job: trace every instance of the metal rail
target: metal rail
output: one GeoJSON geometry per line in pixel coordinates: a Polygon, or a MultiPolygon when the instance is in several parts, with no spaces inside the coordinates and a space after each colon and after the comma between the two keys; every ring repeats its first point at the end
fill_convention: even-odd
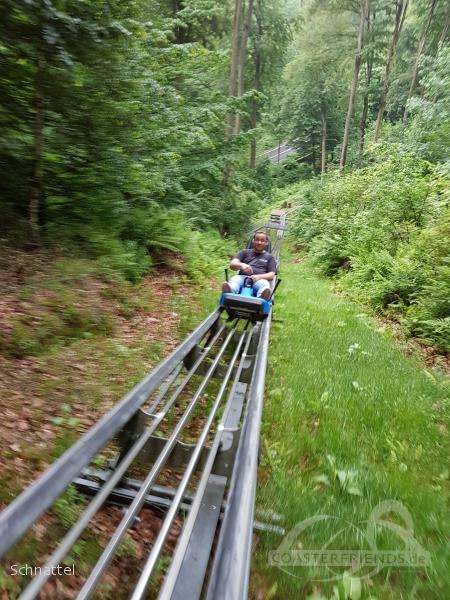
{"type": "MultiPolygon", "coordinates": [[[[76,523],[65,537],[47,562],[41,572],[32,582],[21,596],[19,600],[30,600],[35,597],[45,582],[49,577],[52,567],[56,566],[66,555],[99,509],[122,478],[132,463],[143,449],[148,440],[166,415],[173,404],[200,364],[204,360],[226,326],[223,325],[213,339],[209,346],[205,347],[204,352],[194,365],[169,399],[162,411],[155,416],[155,421],[149,426],[119,463],[117,468],[101,490],[90,504],[76,523]]],[[[141,498],[145,495],[171,450],[178,433],[166,444],[165,450],[160,456],[161,463],[149,475],[144,485],[145,489],[141,494],[141,498]],[[146,484],[150,478],[150,484],[146,484]]],[[[102,554],[104,567],[106,567],[115,549],[126,531],[127,527],[123,525],[119,534],[116,530],[115,536],[108,547],[109,555],[102,554]]],[[[98,562],[91,576],[95,573],[98,580],[98,562]]],[[[139,509],[136,509],[126,523],[129,523],[139,509]]],[[[193,405],[197,401],[202,391],[192,401],[193,405]]],[[[220,358],[228,342],[227,341],[219,354],[220,358]]],[[[207,382],[206,376],[202,383],[203,389],[207,382]]],[[[192,409],[191,404],[191,410],[179,430],[183,427],[192,409]]],[[[152,402],[152,410],[156,409],[156,404],[152,402]]],[[[215,360],[214,369],[219,360],[215,360]]]]}
{"type": "Polygon", "coordinates": [[[188,548],[204,496],[213,467],[222,439],[223,432],[225,432],[227,427],[227,423],[232,407],[232,403],[248,353],[253,334],[252,329],[247,336],[244,351],[229,394],[225,411],[217,429],[216,435],[212,444],[210,453],[189,512],[188,518],[179,541],[168,572],[164,583],[159,595],[160,600],[169,600],[172,596],[172,594],[179,581],[178,577],[183,566],[188,548]]]}
{"type": "Polygon", "coordinates": [[[242,333],[233,356],[221,385],[214,404],[197,442],[195,449],[188,464],[182,480],[150,554],[145,564],[138,582],[132,596],[132,600],[140,600],[145,593],[149,581],[163,547],[163,545],[185,493],[190,479],[193,473],[202,449],[215,417],[218,410],[236,362],[239,356],[245,337],[245,333],[242,333]]]}
{"type": "MultiPolygon", "coordinates": [[[[266,369],[267,365],[271,319],[270,315],[262,324],[262,330],[250,390],[245,419],[236,458],[236,467],[233,473],[224,520],[221,530],[210,578],[206,600],[245,600],[248,596],[251,562],[251,550],[259,450],[260,430],[262,415],[266,369]]],[[[277,236],[274,252],[278,261],[287,216],[276,214],[274,221],[280,223],[281,228],[277,230],[277,236]]]]}
{"type": "Polygon", "coordinates": [[[243,599],[248,597],[248,588],[251,560],[251,548],[258,461],[260,429],[270,328],[270,318],[262,324],[261,338],[251,386],[251,391],[247,406],[247,410],[236,459],[236,467],[233,473],[224,520],[222,526],[208,589],[207,600],[215,600],[219,598],[229,600],[243,599]]]}
{"type": "MultiPolygon", "coordinates": [[[[73,482],[83,492],[92,496],[79,518],[61,540],[37,575],[23,591],[19,600],[31,600],[37,597],[54,569],[67,555],[104,504],[111,501],[126,506],[124,514],[77,596],[78,600],[85,600],[93,596],[126,533],[133,525],[143,506],[165,507],[166,514],[150,552],[145,560],[130,599],[139,600],[146,596],[149,584],[161,557],[167,536],[181,510],[188,513],[158,596],[159,600],[242,599],[247,597],[261,417],[270,328],[271,314],[263,323],[223,320],[218,309],[208,316],[186,340],[37,480],[0,514],[0,557],[10,550],[23,535],[73,482]],[[174,468],[183,471],[175,489],[157,485],[159,475],[174,468]],[[104,468],[92,468],[93,461],[113,442],[119,448],[104,468]],[[188,423],[195,416],[200,426],[195,443],[186,443],[183,438],[188,423]],[[127,475],[130,469],[146,467],[144,480],[131,479],[127,475]],[[207,409],[202,408],[203,395],[209,390],[214,400],[207,409]],[[196,484],[193,478],[197,472],[200,476],[196,484]]],[[[276,233],[273,249],[277,262],[285,226],[285,216],[277,214],[263,227],[276,233]]]]}

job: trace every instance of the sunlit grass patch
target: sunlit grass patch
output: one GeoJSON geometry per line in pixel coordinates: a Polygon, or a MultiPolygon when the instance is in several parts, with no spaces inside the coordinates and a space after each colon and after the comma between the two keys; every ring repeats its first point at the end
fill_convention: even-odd
{"type": "MultiPolygon", "coordinates": [[[[275,312],[285,322],[273,324],[263,428],[262,475],[258,498],[259,507],[283,514],[286,531],[309,518],[321,515],[330,517],[302,530],[296,542],[304,549],[319,550],[324,547],[353,550],[365,550],[367,523],[373,509],[385,501],[400,502],[412,517],[414,539],[431,555],[431,565],[423,568],[385,568],[378,573],[362,579],[361,597],[392,598],[450,598],[450,584],[446,562],[449,557],[445,539],[450,529],[446,500],[449,487],[448,456],[448,383],[436,373],[427,371],[417,360],[406,357],[379,328],[376,322],[361,312],[358,306],[332,294],[328,283],[316,277],[307,265],[292,262],[286,254],[283,261],[283,284],[279,289],[275,312]]],[[[268,564],[268,552],[280,546],[281,538],[271,534],[261,534],[255,569],[254,586],[269,589],[276,583],[276,598],[306,598],[315,591],[329,598],[337,581],[322,582],[334,574],[310,567],[287,567],[284,571],[268,564]]],[[[404,549],[402,538],[386,529],[377,528],[378,549],[404,549]]],[[[399,516],[391,512],[384,517],[407,527],[399,516]]],[[[356,576],[367,575],[364,571],[356,571],[356,576]]]]}

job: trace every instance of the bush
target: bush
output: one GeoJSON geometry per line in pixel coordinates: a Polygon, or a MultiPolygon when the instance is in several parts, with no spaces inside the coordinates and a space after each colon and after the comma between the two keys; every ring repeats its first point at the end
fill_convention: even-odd
{"type": "Polygon", "coordinates": [[[340,235],[336,234],[325,237],[318,237],[313,240],[310,247],[311,252],[314,257],[314,262],[320,273],[330,276],[335,274],[340,269],[349,265],[349,257],[343,252],[342,238],[340,235]]]}
{"type": "Polygon", "coordinates": [[[149,253],[157,251],[166,250],[175,252],[182,251],[186,242],[188,235],[188,227],[184,218],[181,212],[176,210],[165,211],[155,205],[155,206],[144,209],[137,209],[133,210],[122,233],[122,237],[129,242],[131,240],[136,244],[138,248],[144,249],[149,253]]]}
{"type": "Polygon", "coordinates": [[[193,231],[191,235],[186,249],[187,261],[187,275],[194,281],[200,282],[206,279],[221,275],[235,249],[235,242],[222,237],[213,229],[203,233],[193,231]]]}
{"type": "Polygon", "coordinates": [[[411,306],[407,309],[405,322],[411,333],[436,346],[443,351],[447,351],[450,347],[450,259],[449,255],[450,223],[450,209],[447,209],[437,223],[432,227],[424,229],[411,248],[411,259],[414,263],[416,272],[420,271],[422,283],[412,296],[411,306]]]}
{"type": "Polygon", "coordinates": [[[128,240],[122,241],[115,239],[102,238],[100,243],[97,246],[97,251],[101,253],[97,261],[100,270],[107,274],[112,275],[119,274],[129,281],[136,282],[144,275],[150,272],[152,264],[152,260],[145,248],[139,246],[136,242],[128,240]]]}
{"type": "Polygon", "coordinates": [[[297,155],[290,155],[279,163],[270,165],[270,169],[275,185],[279,187],[286,186],[301,181],[311,179],[314,175],[313,170],[311,165],[306,163],[299,163],[297,155]]]}
{"type": "Polygon", "coordinates": [[[358,299],[368,302],[376,309],[394,314],[404,323],[412,334],[444,351],[449,349],[450,291],[449,287],[450,273],[449,259],[450,219],[448,206],[445,195],[448,184],[441,170],[392,144],[376,149],[370,166],[342,175],[332,172],[321,181],[315,180],[310,183],[296,215],[293,231],[298,241],[306,245],[319,271],[327,275],[340,277],[343,287],[358,299]]]}

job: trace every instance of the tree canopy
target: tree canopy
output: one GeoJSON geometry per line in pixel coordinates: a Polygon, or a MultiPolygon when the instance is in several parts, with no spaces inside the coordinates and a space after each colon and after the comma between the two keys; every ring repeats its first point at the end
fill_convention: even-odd
{"type": "Polygon", "coordinates": [[[119,265],[132,261],[136,277],[148,269],[150,254],[159,248],[182,249],[185,230],[215,228],[224,236],[246,229],[262,200],[270,197],[270,188],[285,176],[260,160],[257,149],[288,139],[300,152],[289,164],[291,174],[323,173],[339,165],[342,170],[367,165],[373,143],[399,142],[434,163],[444,163],[449,142],[448,111],[448,50],[449,8],[446,0],[282,0],[137,0],[129,1],[29,0],[21,3],[5,0],[0,9],[0,51],[2,58],[0,90],[2,237],[25,247],[56,244],[99,256],[113,252],[119,265]]]}
{"type": "Polygon", "coordinates": [[[242,24],[237,32],[240,40],[240,83],[231,96],[227,92],[231,46],[231,25],[236,8],[234,3],[215,0],[135,0],[126,3],[117,1],[33,0],[24,3],[2,2],[0,32],[2,63],[0,118],[2,133],[0,153],[4,168],[1,183],[2,235],[32,245],[73,242],[89,251],[104,253],[112,240],[138,259],[150,246],[142,246],[143,237],[152,240],[152,248],[165,243],[162,222],[174,224],[177,210],[188,228],[216,228],[224,234],[245,228],[256,207],[259,181],[254,166],[249,167],[250,129],[255,130],[276,65],[281,65],[290,27],[275,3],[258,1],[253,5],[241,3],[242,18],[247,14],[247,41],[243,44],[242,24]],[[231,137],[225,135],[226,114],[241,114],[242,126],[231,137]],[[252,56],[257,53],[259,63],[256,87],[252,56]],[[254,114],[250,123],[250,103],[254,114]],[[144,222],[149,231],[143,236],[144,222]]]}

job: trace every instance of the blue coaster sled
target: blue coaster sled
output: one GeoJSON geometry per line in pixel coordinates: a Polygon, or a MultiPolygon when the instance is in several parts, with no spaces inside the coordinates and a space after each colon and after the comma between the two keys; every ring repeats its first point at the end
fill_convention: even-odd
{"type": "Polygon", "coordinates": [[[222,293],[219,304],[227,312],[230,317],[234,318],[239,317],[249,319],[253,321],[260,321],[266,318],[270,312],[273,302],[273,298],[266,300],[257,297],[253,289],[251,279],[247,278],[239,293],[222,293]]]}

